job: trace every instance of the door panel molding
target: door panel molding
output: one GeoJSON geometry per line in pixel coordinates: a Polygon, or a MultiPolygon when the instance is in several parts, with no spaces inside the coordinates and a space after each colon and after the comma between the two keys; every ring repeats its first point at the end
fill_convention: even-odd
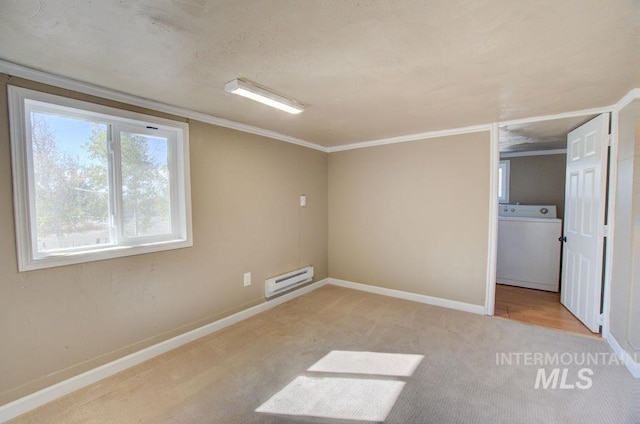
{"type": "Polygon", "coordinates": [[[567,158],[566,198],[565,235],[567,239],[563,251],[563,261],[566,265],[562,271],[561,302],[593,332],[599,332],[600,328],[599,319],[602,288],[603,256],[604,252],[603,247],[602,236],[597,229],[605,223],[606,193],[606,171],[608,155],[609,114],[601,114],[567,135],[570,154],[567,158]]]}

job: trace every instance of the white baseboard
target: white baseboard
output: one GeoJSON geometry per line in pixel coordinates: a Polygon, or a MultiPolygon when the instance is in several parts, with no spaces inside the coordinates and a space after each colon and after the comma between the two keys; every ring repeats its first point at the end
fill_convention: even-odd
{"type": "Polygon", "coordinates": [[[618,342],[615,338],[611,333],[607,331],[603,331],[603,338],[605,338],[612,349],[617,356],[625,365],[634,378],[640,378],[640,363],[635,360],[635,358],[622,348],[618,342]]]}
{"type": "Polygon", "coordinates": [[[328,284],[329,279],[324,279],[290,292],[224,318],[138,351],[68,379],[48,387],[4,405],[0,406],[0,424],[34,409],[45,404],[110,376],[186,344],[270,309],[276,306],[328,284]]]}
{"type": "Polygon", "coordinates": [[[376,294],[403,299],[436,306],[484,315],[485,311],[484,305],[477,305],[435,297],[396,290],[347,281],[331,278],[329,280],[330,284],[347,288],[359,290],[376,294]]]}

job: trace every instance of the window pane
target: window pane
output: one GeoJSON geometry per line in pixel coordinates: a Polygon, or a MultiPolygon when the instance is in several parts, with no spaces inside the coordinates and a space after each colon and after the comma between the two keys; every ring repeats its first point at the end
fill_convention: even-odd
{"type": "Polygon", "coordinates": [[[107,141],[107,128],[106,124],[32,111],[30,115],[33,162],[36,232],[36,250],[40,253],[111,243],[108,221],[109,211],[107,141]]]}
{"type": "Polygon", "coordinates": [[[498,170],[498,195],[501,200],[504,198],[503,176],[504,172],[504,168],[502,164],[501,164],[498,170]]]}
{"type": "Polygon", "coordinates": [[[130,237],[150,236],[167,234],[171,234],[171,215],[170,182],[168,156],[168,138],[125,132],[121,132],[120,137],[122,161],[122,192],[124,235],[130,237]]]}

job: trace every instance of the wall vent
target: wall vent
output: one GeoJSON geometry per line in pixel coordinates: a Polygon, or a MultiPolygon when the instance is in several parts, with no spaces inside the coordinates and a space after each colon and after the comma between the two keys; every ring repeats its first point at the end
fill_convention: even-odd
{"type": "Polygon", "coordinates": [[[265,297],[268,298],[294,288],[304,283],[312,281],[314,274],[314,270],[313,266],[308,266],[303,268],[270,278],[265,281],[265,297]]]}

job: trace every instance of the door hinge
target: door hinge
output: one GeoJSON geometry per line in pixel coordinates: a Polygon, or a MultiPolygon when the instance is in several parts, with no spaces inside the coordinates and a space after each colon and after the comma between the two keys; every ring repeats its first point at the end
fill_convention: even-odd
{"type": "Polygon", "coordinates": [[[612,146],[613,144],[613,135],[611,134],[609,134],[607,140],[607,146],[612,146]]]}
{"type": "Polygon", "coordinates": [[[602,326],[604,325],[604,313],[603,315],[602,313],[598,315],[596,320],[596,324],[602,326]]]}
{"type": "Polygon", "coordinates": [[[600,236],[603,237],[610,237],[610,226],[605,224],[600,227],[600,236]]]}

